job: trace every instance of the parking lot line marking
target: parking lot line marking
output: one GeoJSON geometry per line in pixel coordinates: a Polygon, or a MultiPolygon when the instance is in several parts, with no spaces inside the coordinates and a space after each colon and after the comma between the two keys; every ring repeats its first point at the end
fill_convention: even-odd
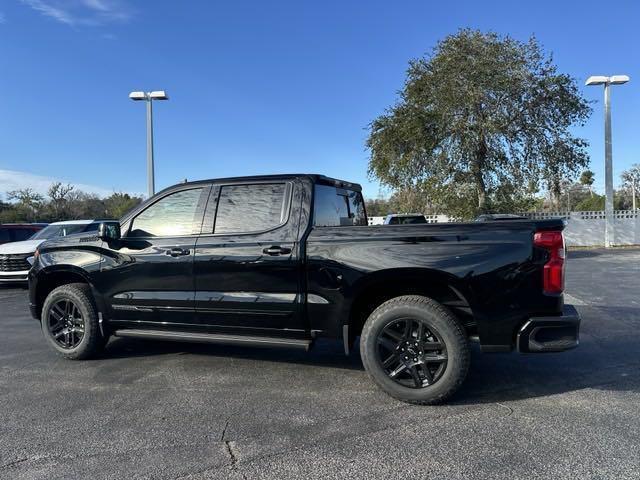
{"type": "Polygon", "coordinates": [[[568,304],[583,306],[588,305],[586,302],[572,295],[565,293],[565,302],[568,304]]]}

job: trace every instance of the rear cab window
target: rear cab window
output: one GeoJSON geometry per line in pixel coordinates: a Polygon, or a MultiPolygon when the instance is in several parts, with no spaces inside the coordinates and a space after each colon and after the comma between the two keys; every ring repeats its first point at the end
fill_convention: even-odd
{"type": "Polygon", "coordinates": [[[317,227],[358,226],[368,226],[368,221],[366,215],[363,198],[361,192],[329,185],[319,184],[315,184],[313,225],[317,227]]]}

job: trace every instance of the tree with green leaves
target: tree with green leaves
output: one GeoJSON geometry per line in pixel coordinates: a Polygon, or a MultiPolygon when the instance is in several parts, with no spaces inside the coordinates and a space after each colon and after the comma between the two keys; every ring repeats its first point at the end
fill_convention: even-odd
{"type": "Polygon", "coordinates": [[[632,209],[636,210],[636,199],[638,194],[640,194],[640,164],[633,164],[632,167],[625,171],[621,174],[621,178],[623,182],[623,188],[630,192],[632,200],[632,209]]]}
{"type": "Polygon", "coordinates": [[[8,192],[6,196],[9,202],[0,202],[0,223],[13,222],[25,222],[42,221],[51,222],[63,220],[84,219],[118,219],[141,202],[142,198],[119,192],[115,192],[110,196],[103,199],[96,195],[77,190],[71,185],[64,185],[57,182],[52,184],[48,190],[48,200],[42,195],[29,188],[8,192]]]}
{"type": "Polygon", "coordinates": [[[533,196],[543,184],[553,193],[559,195],[562,179],[574,176],[588,165],[587,142],[572,135],[570,127],[583,124],[591,113],[590,105],[580,94],[575,80],[566,74],[559,73],[550,56],[545,54],[534,37],[524,43],[507,36],[465,29],[440,41],[429,56],[411,61],[399,101],[371,123],[367,146],[370,150],[369,175],[395,190],[419,191],[444,212],[455,216],[470,217],[480,212],[518,209],[534,202],[533,196]]]}
{"type": "Polygon", "coordinates": [[[118,219],[139,204],[142,200],[141,198],[120,192],[115,192],[104,200],[105,206],[105,213],[109,218],[118,219]]]}
{"type": "Polygon", "coordinates": [[[590,195],[593,195],[592,186],[594,182],[594,177],[595,175],[593,171],[589,170],[584,170],[586,171],[583,171],[579,179],[580,184],[584,185],[585,186],[589,189],[590,195]]]}
{"type": "Polygon", "coordinates": [[[370,199],[365,201],[366,211],[368,216],[386,216],[390,211],[390,203],[388,199],[381,197],[370,199]]]}
{"type": "Polygon", "coordinates": [[[14,201],[17,214],[29,222],[33,222],[37,220],[37,215],[41,208],[45,200],[43,196],[30,188],[26,188],[7,192],[7,197],[8,201],[14,201]]]}

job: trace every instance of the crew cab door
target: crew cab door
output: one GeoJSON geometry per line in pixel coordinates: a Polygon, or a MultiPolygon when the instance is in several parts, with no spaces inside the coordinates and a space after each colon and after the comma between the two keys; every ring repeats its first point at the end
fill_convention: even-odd
{"type": "Polygon", "coordinates": [[[270,181],[222,184],[213,187],[205,216],[202,235],[197,240],[195,258],[196,310],[198,323],[228,331],[247,332],[253,330],[258,334],[267,334],[286,329],[294,336],[306,332],[306,326],[302,323],[300,295],[301,265],[298,232],[300,201],[293,202],[295,181],[270,181]]]}
{"type": "Polygon", "coordinates": [[[122,225],[123,235],[121,239],[105,246],[98,288],[105,293],[104,297],[108,304],[111,321],[144,323],[193,324],[195,320],[193,266],[196,239],[201,227],[204,209],[210,190],[209,185],[199,186],[190,185],[173,189],[157,199],[122,225]]]}

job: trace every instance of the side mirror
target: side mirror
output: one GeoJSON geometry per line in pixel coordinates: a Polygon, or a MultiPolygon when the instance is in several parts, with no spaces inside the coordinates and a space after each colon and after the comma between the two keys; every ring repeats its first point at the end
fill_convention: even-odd
{"type": "Polygon", "coordinates": [[[98,231],[98,237],[102,240],[107,242],[112,241],[119,240],[121,237],[121,233],[120,226],[119,222],[103,222],[99,224],[98,231]]]}

